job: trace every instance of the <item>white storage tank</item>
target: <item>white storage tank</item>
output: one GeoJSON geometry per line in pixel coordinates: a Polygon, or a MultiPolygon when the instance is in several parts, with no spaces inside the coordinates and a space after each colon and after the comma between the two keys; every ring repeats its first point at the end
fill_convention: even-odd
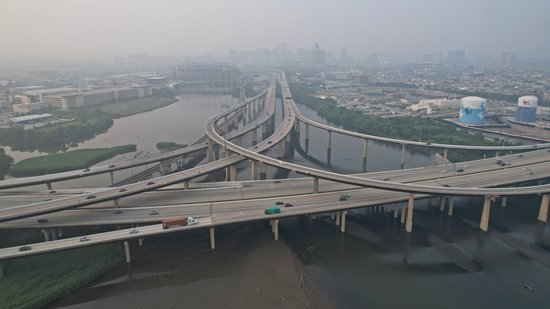
{"type": "Polygon", "coordinates": [[[536,96],[523,96],[518,98],[518,103],[516,113],[516,120],[522,122],[526,122],[530,123],[536,121],[536,115],[538,99],[536,96]]]}
{"type": "Polygon", "coordinates": [[[486,110],[487,100],[483,98],[474,96],[469,96],[461,99],[459,116],[459,121],[468,124],[484,124],[485,122],[486,110]]]}

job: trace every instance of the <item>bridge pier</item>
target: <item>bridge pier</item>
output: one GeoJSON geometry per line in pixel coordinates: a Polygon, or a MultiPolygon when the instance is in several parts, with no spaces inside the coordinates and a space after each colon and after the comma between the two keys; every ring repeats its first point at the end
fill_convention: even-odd
{"type": "Polygon", "coordinates": [[[53,241],[57,240],[56,228],[55,230],[55,228],[51,228],[50,230],[49,228],[50,236],[51,240],[55,240],[53,241]]]}
{"type": "Polygon", "coordinates": [[[63,236],[63,232],[62,228],[57,228],[57,233],[58,237],[62,237],[63,236]]]}
{"type": "Polygon", "coordinates": [[[490,213],[491,197],[489,196],[485,196],[484,199],[483,208],[480,223],[480,229],[485,232],[489,231],[488,230],[489,217],[490,213]]]}
{"type": "Polygon", "coordinates": [[[404,204],[401,208],[401,224],[405,224],[406,214],[406,204],[404,204]]]}
{"type": "Polygon", "coordinates": [[[327,151],[327,163],[330,167],[331,163],[331,131],[328,131],[327,151]]]}
{"type": "Polygon", "coordinates": [[[267,137],[267,125],[269,124],[265,123],[261,126],[262,132],[262,139],[266,139],[267,137]]]}
{"type": "Polygon", "coordinates": [[[140,247],[143,246],[143,238],[139,238],[138,240],[138,244],[140,247]]]}
{"type": "Polygon", "coordinates": [[[283,158],[284,154],[284,141],[282,141],[277,144],[277,158],[283,158]]]}
{"type": "Polygon", "coordinates": [[[340,218],[341,220],[340,215],[340,211],[337,211],[336,214],[336,223],[335,221],[336,226],[339,226],[340,224],[340,218]]]}
{"type": "Polygon", "coordinates": [[[313,179],[313,193],[318,193],[319,189],[319,178],[315,177],[313,179]]]}
{"type": "Polygon", "coordinates": [[[346,217],[347,211],[345,210],[343,211],[341,211],[341,219],[340,230],[343,234],[345,231],[346,221],[346,217]]]}
{"type": "Polygon", "coordinates": [[[266,167],[264,163],[262,162],[260,162],[260,170],[259,177],[260,175],[260,180],[265,180],[266,178],[266,167]]]}
{"type": "Polygon", "coordinates": [[[405,149],[406,145],[404,144],[402,144],[401,157],[401,163],[400,165],[402,170],[404,167],[404,163],[405,153],[405,149]]]}
{"type": "Polygon", "coordinates": [[[448,214],[448,216],[452,216],[453,212],[454,204],[454,197],[452,196],[450,197],[449,197],[448,214]]]}
{"type": "Polygon", "coordinates": [[[408,233],[412,232],[412,221],[413,217],[414,197],[414,193],[411,193],[410,192],[408,201],[407,210],[406,224],[405,228],[408,233]]]}
{"type": "Polygon", "coordinates": [[[278,234],[278,230],[279,226],[278,227],[279,221],[279,219],[275,219],[271,220],[272,231],[274,235],[274,239],[277,240],[278,240],[279,236],[278,234]]]}
{"type": "Polygon", "coordinates": [[[549,194],[543,194],[542,197],[541,203],[538,216],[538,221],[540,221],[546,223],[547,221],[548,215],[548,211],[550,196],[549,194]]]}
{"type": "Polygon", "coordinates": [[[44,242],[46,242],[50,241],[50,234],[48,230],[46,229],[41,229],[41,233],[43,234],[44,238],[44,242]]]}
{"type": "Polygon", "coordinates": [[[445,209],[445,198],[447,197],[443,196],[440,196],[440,210],[442,213],[445,209]]]}
{"type": "Polygon", "coordinates": [[[114,173],[115,172],[111,171],[109,172],[110,176],[111,185],[114,185],[114,173]]]}
{"type": "Polygon", "coordinates": [[[1,263],[0,261],[0,281],[2,279],[4,275],[1,263]]]}
{"type": "Polygon", "coordinates": [[[257,130],[255,127],[252,131],[252,144],[255,145],[258,143],[257,130]]]}
{"type": "Polygon", "coordinates": [[[208,139],[207,153],[206,154],[207,162],[212,162],[213,152],[213,141],[210,139],[208,139]]]}
{"type": "Polygon", "coordinates": [[[448,149],[445,149],[444,152],[443,159],[447,160],[448,156],[448,149]]]}
{"type": "Polygon", "coordinates": [[[229,170],[229,181],[236,181],[237,179],[237,167],[235,165],[231,165],[233,166],[230,166],[228,172],[229,170]]]}
{"type": "Polygon", "coordinates": [[[53,189],[52,184],[51,182],[47,182],[46,185],[48,190],[52,190],[53,189]]]}
{"type": "Polygon", "coordinates": [[[212,227],[210,229],[210,245],[212,250],[215,250],[216,246],[215,239],[215,229],[216,228],[212,227]]]}
{"type": "Polygon", "coordinates": [[[305,149],[306,153],[309,153],[309,125],[307,122],[305,125],[305,149]]]}
{"type": "Polygon", "coordinates": [[[394,219],[397,219],[399,215],[399,208],[395,208],[394,211],[394,219]]]}
{"type": "Polygon", "coordinates": [[[130,263],[131,261],[131,257],[130,252],[129,243],[128,241],[124,241],[123,244],[124,244],[125,256],[126,263],[130,263]]]}
{"type": "Polygon", "coordinates": [[[188,190],[189,188],[189,181],[187,180],[183,182],[184,188],[184,190],[188,190]]]}
{"type": "Polygon", "coordinates": [[[363,172],[366,172],[367,168],[367,161],[368,145],[368,141],[366,138],[364,141],[364,146],[363,163],[363,172]]]}
{"type": "Polygon", "coordinates": [[[503,196],[501,199],[501,207],[504,207],[502,208],[506,207],[507,203],[507,196],[503,196]]]}

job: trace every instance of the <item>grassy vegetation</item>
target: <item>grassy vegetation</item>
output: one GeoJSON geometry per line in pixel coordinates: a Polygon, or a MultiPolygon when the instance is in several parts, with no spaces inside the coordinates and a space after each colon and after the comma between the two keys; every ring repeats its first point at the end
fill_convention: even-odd
{"type": "Polygon", "coordinates": [[[136,151],[136,145],[124,145],[108,148],[82,149],[56,154],[49,155],[30,158],[20,161],[11,168],[9,172],[11,176],[18,177],[23,177],[41,175],[49,173],[55,173],[86,168],[92,165],[113,157],[119,154],[132,152],[136,151]]]}
{"type": "MultiPolygon", "coordinates": [[[[342,125],[346,130],[353,130],[357,132],[406,140],[459,145],[480,145],[492,146],[511,145],[513,144],[500,139],[489,141],[480,133],[471,134],[464,130],[459,130],[451,124],[441,123],[429,118],[413,117],[401,117],[385,118],[369,115],[365,115],[361,112],[338,106],[334,100],[317,98],[311,95],[315,93],[306,84],[289,84],[294,100],[298,103],[303,104],[317,111],[317,114],[338,125],[342,125]]],[[[449,151],[448,159],[455,162],[471,160],[482,158],[484,154],[494,154],[494,152],[489,153],[460,150],[449,151]]],[[[435,150],[417,147],[410,147],[422,153],[430,153],[435,150]]]]}
{"type": "Polygon", "coordinates": [[[90,282],[119,262],[122,256],[122,248],[115,243],[96,246],[21,258],[1,262],[5,276],[0,282],[0,308],[39,308],[44,306],[56,299],[70,294],[80,287],[90,282]]]}
{"type": "Polygon", "coordinates": [[[12,163],[13,163],[13,158],[11,157],[6,155],[4,149],[2,148],[0,148],[0,179],[3,179],[5,175],[7,175],[8,172],[12,163]]]}
{"type": "Polygon", "coordinates": [[[101,111],[109,114],[116,118],[125,117],[140,113],[149,111],[163,107],[171,104],[177,101],[177,99],[173,97],[156,96],[146,97],[146,98],[131,100],[124,101],[108,104],[101,106],[101,111]]]}
{"type": "Polygon", "coordinates": [[[157,149],[161,150],[162,151],[171,151],[184,148],[188,146],[189,145],[183,144],[178,144],[174,142],[160,142],[156,144],[157,149]]]}

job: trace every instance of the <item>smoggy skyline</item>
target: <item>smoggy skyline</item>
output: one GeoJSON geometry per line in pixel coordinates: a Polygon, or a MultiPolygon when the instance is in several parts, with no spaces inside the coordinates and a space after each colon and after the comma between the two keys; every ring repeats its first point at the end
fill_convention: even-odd
{"type": "Polygon", "coordinates": [[[322,48],[336,52],[345,47],[352,56],[363,57],[371,53],[401,54],[446,52],[450,50],[466,50],[469,55],[489,54],[497,56],[506,51],[517,52],[523,57],[550,58],[550,19],[546,17],[550,9],[550,0],[414,0],[387,0],[383,1],[359,0],[327,1],[253,0],[215,1],[188,0],[184,1],[170,0],[143,1],[139,0],[3,0],[0,6],[3,13],[0,19],[0,57],[4,60],[31,57],[84,57],[124,55],[130,53],[169,54],[191,55],[209,53],[224,55],[231,49],[246,50],[275,47],[279,42],[286,42],[289,49],[310,48],[313,43],[319,43],[322,48]]]}

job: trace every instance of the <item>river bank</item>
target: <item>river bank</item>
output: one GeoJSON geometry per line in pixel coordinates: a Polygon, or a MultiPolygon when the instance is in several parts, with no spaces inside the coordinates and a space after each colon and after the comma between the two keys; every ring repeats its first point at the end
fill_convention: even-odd
{"type": "Polygon", "coordinates": [[[216,241],[217,247],[214,251],[209,248],[208,232],[204,230],[146,239],[143,247],[132,246],[132,265],[120,265],[114,270],[71,295],[52,304],[48,308],[122,308],[126,307],[155,308],[179,307],[200,308],[328,308],[329,306],[315,287],[311,285],[302,268],[302,262],[289,248],[284,240],[275,241],[269,227],[259,223],[237,226],[221,227],[216,229],[216,241]]]}

